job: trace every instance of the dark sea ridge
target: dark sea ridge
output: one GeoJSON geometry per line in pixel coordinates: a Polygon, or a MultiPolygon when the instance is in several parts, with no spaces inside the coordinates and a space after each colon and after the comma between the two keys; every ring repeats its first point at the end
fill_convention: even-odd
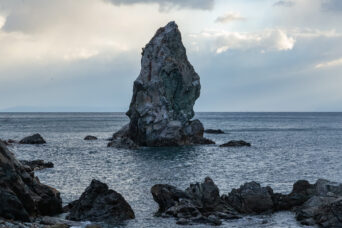
{"type": "MultiPolygon", "coordinates": [[[[150,193],[150,189],[154,184],[165,183],[184,189],[191,183],[203,181],[206,176],[210,176],[218,186],[221,194],[230,192],[232,188],[237,188],[246,181],[257,181],[264,186],[269,185],[276,191],[286,193],[291,191],[293,183],[299,179],[306,179],[313,182],[320,178],[325,178],[334,181],[342,182],[342,113],[197,113],[196,118],[200,119],[206,128],[220,128],[227,133],[222,135],[205,135],[217,143],[217,145],[193,146],[174,148],[143,148],[135,151],[122,149],[106,148],[107,138],[129,121],[123,113],[0,113],[0,138],[17,140],[34,133],[40,133],[48,143],[44,145],[14,145],[9,147],[18,158],[28,160],[41,159],[55,163],[55,168],[37,171],[36,174],[42,182],[57,188],[61,193],[64,204],[77,199],[94,178],[106,183],[113,189],[122,194],[135,211],[136,219],[117,225],[112,224],[108,227],[182,227],[175,224],[175,219],[153,217],[158,208],[150,193]],[[251,142],[252,148],[219,148],[218,145],[228,141],[240,139],[251,142]],[[83,141],[86,135],[98,136],[98,141],[83,141]]],[[[239,220],[225,221],[221,227],[301,227],[295,220],[294,215],[290,212],[281,212],[271,215],[249,216],[239,220]],[[264,219],[269,222],[263,224],[264,219]]],[[[208,227],[203,224],[190,227],[208,227]]]]}

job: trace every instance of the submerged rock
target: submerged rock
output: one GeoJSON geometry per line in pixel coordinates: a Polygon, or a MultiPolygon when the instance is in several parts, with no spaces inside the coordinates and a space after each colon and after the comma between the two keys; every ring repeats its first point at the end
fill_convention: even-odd
{"type": "Polygon", "coordinates": [[[130,206],[122,196],[122,195],[113,190],[108,189],[107,185],[101,182],[96,180],[92,180],[91,184],[87,188],[78,200],[69,205],[70,213],[67,217],[67,219],[78,221],[117,221],[131,219],[135,218],[134,212],[130,206]]]}
{"type": "Polygon", "coordinates": [[[34,135],[26,137],[19,141],[20,144],[45,144],[46,142],[40,134],[34,134],[34,135]]]}
{"type": "Polygon", "coordinates": [[[220,145],[220,147],[241,147],[245,146],[250,147],[251,145],[251,144],[242,140],[236,141],[237,140],[233,140],[231,141],[230,141],[227,143],[220,145]]]}
{"type": "Polygon", "coordinates": [[[53,168],[54,166],[55,165],[51,162],[46,162],[43,160],[36,160],[30,161],[24,160],[20,160],[20,162],[22,165],[30,167],[31,170],[34,171],[43,169],[48,168],[53,168]]]}
{"type": "Polygon", "coordinates": [[[35,177],[33,172],[28,172],[27,168],[21,164],[7,148],[5,144],[0,140],[0,217],[23,221],[30,221],[30,216],[45,215],[54,215],[62,212],[62,201],[60,197],[60,193],[55,189],[39,182],[38,178],[35,177]]]}
{"type": "Polygon", "coordinates": [[[139,146],[174,146],[198,144],[210,144],[215,142],[203,138],[204,129],[202,123],[198,120],[191,120],[194,116],[193,107],[197,98],[200,96],[200,78],[187,58],[185,48],[182,43],[181,34],[175,22],[170,22],[166,26],[159,29],[149,43],[143,48],[141,63],[141,70],[140,74],[134,83],[133,94],[129,110],[126,113],[130,119],[130,123],[117,133],[114,137],[129,138],[139,146]]]}
{"type": "Polygon", "coordinates": [[[204,132],[208,134],[225,134],[223,133],[225,132],[220,129],[206,129],[204,132]]]}
{"type": "Polygon", "coordinates": [[[138,146],[129,138],[114,138],[116,139],[112,139],[107,145],[109,147],[113,147],[121,149],[132,149],[130,150],[138,149],[138,146]]]}
{"type": "Polygon", "coordinates": [[[85,137],[84,140],[97,140],[98,138],[94,136],[89,135],[85,137]]]}

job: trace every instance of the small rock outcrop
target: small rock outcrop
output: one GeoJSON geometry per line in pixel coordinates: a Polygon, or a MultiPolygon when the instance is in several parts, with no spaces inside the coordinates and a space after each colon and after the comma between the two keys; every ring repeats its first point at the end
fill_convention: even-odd
{"type": "Polygon", "coordinates": [[[141,70],[140,74],[134,83],[132,100],[127,115],[130,119],[130,123],[113,136],[116,138],[128,138],[134,142],[137,146],[175,146],[199,144],[212,144],[214,142],[203,137],[204,129],[202,123],[198,120],[191,120],[194,116],[193,106],[200,95],[200,78],[187,58],[185,48],[182,43],[181,34],[175,22],[170,22],[166,26],[159,29],[149,43],[142,49],[141,70]]]}
{"type": "Polygon", "coordinates": [[[86,140],[97,140],[98,138],[94,136],[90,135],[87,136],[83,139],[86,140]]]}
{"type": "Polygon", "coordinates": [[[54,166],[55,165],[51,162],[46,162],[43,160],[36,160],[30,161],[24,160],[20,160],[20,162],[22,165],[30,167],[30,168],[32,171],[41,170],[47,168],[53,168],[54,166]]]}
{"type": "Polygon", "coordinates": [[[251,145],[251,144],[242,140],[237,140],[239,141],[233,140],[231,141],[230,141],[227,143],[220,145],[220,147],[241,147],[245,146],[250,147],[251,145]]]}
{"type": "Polygon", "coordinates": [[[166,216],[172,216],[176,218],[178,224],[186,225],[197,223],[202,223],[214,225],[218,225],[221,223],[220,219],[229,219],[240,218],[244,215],[249,214],[263,214],[286,210],[291,210],[295,211],[297,220],[304,225],[318,225],[321,227],[342,227],[342,184],[340,184],[321,179],[314,184],[310,184],[308,181],[302,180],[297,181],[293,186],[293,190],[288,194],[274,193],[271,187],[261,187],[259,183],[255,182],[249,182],[244,184],[237,189],[233,189],[228,195],[219,196],[219,189],[208,176],[203,183],[191,184],[189,188],[184,191],[180,190],[173,186],[159,184],[152,187],[151,192],[155,201],[159,204],[159,209],[157,215],[166,216]]]}
{"type": "Polygon", "coordinates": [[[30,216],[47,215],[54,215],[62,212],[62,201],[60,197],[60,194],[56,189],[40,183],[38,179],[34,175],[30,168],[28,169],[20,163],[8,149],[4,143],[0,140],[0,217],[16,220],[25,221],[30,221],[30,216]]]}
{"type": "Polygon", "coordinates": [[[306,225],[314,225],[316,224],[322,227],[342,227],[342,184],[337,183],[322,179],[320,179],[314,184],[310,184],[306,181],[301,181],[301,190],[296,192],[293,190],[290,194],[294,198],[301,199],[300,201],[305,203],[300,204],[295,210],[296,214],[296,218],[301,224],[306,225]]]}
{"type": "Polygon", "coordinates": [[[270,187],[261,187],[259,183],[253,182],[243,184],[239,189],[233,189],[227,197],[223,196],[226,202],[239,212],[243,214],[257,214],[267,212],[272,212],[274,209],[274,204],[272,199],[273,191],[270,187]]]}
{"type": "Polygon", "coordinates": [[[20,144],[45,144],[46,142],[40,134],[34,134],[34,135],[26,137],[19,141],[20,144]]]}
{"type": "Polygon", "coordinates": [[[101,182],[96,180],[92,180],[91,184],[86,189],[79,199],[73,202],[68,205],[70,212],[66,219],[77,221],[87,221],[87,220],[96,222],[99,221],[118,221],[130,219],[134,219],[135,215],[131,207],[122,196],[122,195],[113,190],[109,190],[107,185],[101,182]]]}
{"type": "Polygon", "coordinates": [[[208,129],[204,130],[205,133],[210,134],[225,134],[223,133],[225,132],[220,129],[208,129]]]}
{"type": "Polygon", "coordinates": [[[159,209],[157,215],[163,216],[171,216],[176,218],[178,224],[184,225],[200,223],[215,225],[219,225],[222,223],[219,219],[233,219],[240,218],[236,210],[222,200],[219,194],[219,190],[211,178],[207,177],[203,183],[192,184],[184,191],[173,186],[160,184],[156,185],[151,188],[151,192],[154,199],[159,205],[159,209]]]}

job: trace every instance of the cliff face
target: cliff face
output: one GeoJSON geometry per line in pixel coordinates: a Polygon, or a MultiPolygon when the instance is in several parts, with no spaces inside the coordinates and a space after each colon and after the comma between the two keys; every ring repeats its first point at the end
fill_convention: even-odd
{"type": "Polygon", "coordinates": [[[142,146],[172,146],[194,144],[212,143],[203,138],[203,126],[199,120],[191,121],[194,116],[193,107],[197,98],[200,96],[200,78],[188,60],[186,55],[186,51],[181,38],[181,34],[175,22],[170,22],[166,26],[159,29],[149,43],[143,49],[141,63],[141,71],[134,83],[133,94],[129,110],[126,114],[130,117],[130,122],[125,134],[135,143],[142,146]]]}

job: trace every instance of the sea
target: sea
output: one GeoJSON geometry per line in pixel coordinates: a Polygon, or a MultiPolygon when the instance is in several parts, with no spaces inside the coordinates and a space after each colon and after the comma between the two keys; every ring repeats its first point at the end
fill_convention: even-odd
{"type": "MultiPolygon", "coordinates": [[[[212,178],[219,188],[221,194],[228,194],[233,188],[237,188],[245,182],[255,181],[264,186],[270,185],[276,192],[289,193],[295,181],[302,179],[314,182],[321,177],[333,181],[342,182],[342,113],[249,113],[196,113],[195,117],[203,123],[205,128],[221,129],[226,133],[221,135],[206,134],[205,136],[215,141],[217,145],[191,146],[164,148],[143,148],[136,150],[107,148],[107,139],[130,120],[122,113],[106,113],[0,113],[0,138],[18,140],[34,133],[40,133],[48,143],[43,145],[25,145],[15,144],[9,147],[19,159],[31,160],[40,159],[54,163],[54,168],[35,172],[41,182],[60,190],[64,205],[78,198],[93,179],[100,180],[116,191],[122,194],[135,211],[136,219],[117,224],[106,224],[110,227],[133,227],[137,228],[148,227],[180,227],[173,218],[162,218],[154,216],[159,206],[154,201],[150,192],[151,187],[156,184],[171,184],[184,190],[190,183],[201,182],[208,176],[212,178]],[[251,143],[253,147],[229,148],[222,148],[218,146],[231,140],[244,140],[251,143]],[[95,141],[87,141],[83,140],[86,135],[93,135],[99,138],[95,141]]],[[[281,212],[270,215],[248,216],[237,220],[223,221],[222,227],[302,227],[296,221],[293,212],[281,212]]],[[[208,227],[205,225],[194,225],[188,227],[208,227]]]]}

